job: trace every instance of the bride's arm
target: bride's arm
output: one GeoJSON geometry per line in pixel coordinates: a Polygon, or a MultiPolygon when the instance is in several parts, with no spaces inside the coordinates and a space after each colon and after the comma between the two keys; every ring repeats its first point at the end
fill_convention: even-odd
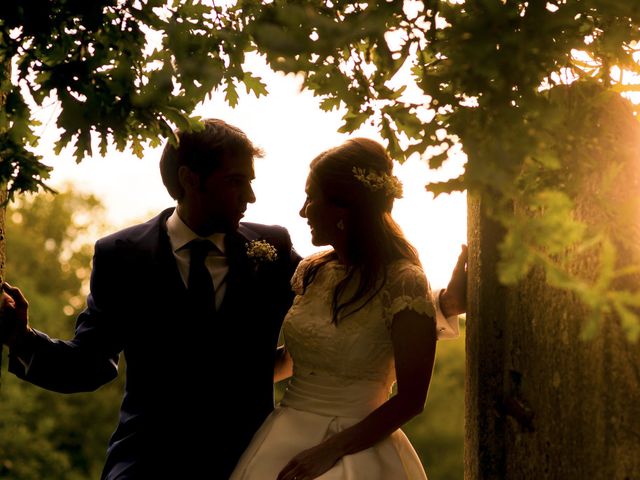
{"type": "Polygon", "coordinates": [[[284,345],[277,348],[276,357],[274,369],[274,383],[284,380],[292,376],[293,368],[293,361],[285,346],[284,345]]]}
{"type": "Polygon", "coordinates": [[[317,446],[302,452],[292,459],[278,476],[278,480],[305,479],[315,478],[328,470],[342,457],[368,448],[392,433],[423,410],[432,373],[436,348],[436,327],[432,318],[409,309],[405,309],[394,316],[391,332],[395,359],[397,382],[397,394],[355,425],[336,434],[317,446]]]}

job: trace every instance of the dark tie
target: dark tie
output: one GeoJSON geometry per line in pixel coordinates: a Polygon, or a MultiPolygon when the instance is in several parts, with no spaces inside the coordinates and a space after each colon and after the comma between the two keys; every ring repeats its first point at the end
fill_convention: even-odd
{"type": "Polygon", "coordinates": [[[190,259],[188,281],[188,290],[195,307],[197,311],[207,315],[215,313],[215,291],[211,275],[205,264],[205,260],[209,252],[216,249],[215,245],[211,241],[204,239],[197,239],[192,241],[188,245],[190,252],[190,259]]]}

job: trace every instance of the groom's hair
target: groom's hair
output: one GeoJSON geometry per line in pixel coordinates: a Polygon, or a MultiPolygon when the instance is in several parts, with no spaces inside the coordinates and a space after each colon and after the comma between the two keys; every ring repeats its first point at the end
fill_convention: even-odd
{"type": "Polygon", "coordinates": [[[176,200],[180,200],[184,194],[184,190],[181,185],[178,176],[178,171],[181,166],[185,166],[201,176],[202,181],[221,165],[222,161],[229,158],[244,159],[263,156],[263,152],[253,144],[242,130],[219,119],[206,119],[202,121],[204,128],[200,130],[185,132],[179,131],[175,132],[178,143],[177,147],[167,142],[160,160],[160,169],[162,180],[169,194],[176,200]]]}

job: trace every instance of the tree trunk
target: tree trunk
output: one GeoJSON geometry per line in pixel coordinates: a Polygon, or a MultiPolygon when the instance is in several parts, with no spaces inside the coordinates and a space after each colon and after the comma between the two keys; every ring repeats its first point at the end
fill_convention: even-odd
{"type": "MultiPolygon", "coordinates": [[[[6,255],[5,240],[5,217],[6,211],[5,204],[7,197],[7,185],[5,181],[0,180],[0,287],[4,281],[4,271],[6,255]]],[[[0,111],[4,111],[6,96],[6,92],[0,92],[0,111]]],[[[0,68],[4,68],[6,76],[11,74],[10,63],[3,63],[5,64],[0,63],[0,68]]],[[[6,160],[0,157],[0,162],[4,162],[6,160]]]]}
{"type": "Polygon", "coordinates": [[[4,281],[4,271],[6,255],[5,254],[6,251],[5,246],[5,216],[6,210],[3,205],[6,200],[7,189],[6,191],[6,184],[0,184],[0,206],[0,227],[0,286],[4,281]]]}
{"type": "MultiPolygon", "coordinates": [[[[627,338],[615,314],[605,317],[593,339],[582,340],[580,335],[589,311],[574,295],[548,286],[541,269],[535,269],[515,287],[500,286],[495,275],[498,249],[504,231],[483,214],[483,199],[469,194],[469,305],[467,328],[467,346],[465,478],[469,480],[540,480],[640,480],[640,346],[627,338]]],[[[608,195],[605,209],[597,200],[602,196],[602,163],[594,162],[598,169],[585,178],[576,205],[576,214],[588,224],[597,225],[604,221],[618,226],[618,264],[638,264],[640,241],[638,230],[640,186],[639,140],[637,122],[619,100],[599,113],[605,136],[615,134],[619,142],[635,142],[635,154],[621,160],[624,165],[615,180],[613,194],[608,195]],[[633,224],[623,223],[634,218],[633,224]]],[[[571,266],[572,272],[592,277],[600,258],[585,254],[571,266]]],[[[619,286],[638,291],[638,276],[621,279],[619,286]]]]}
{"type": "Polygon", "coordinates": [[[484,216],[481,199],[468,194],[468,225],[469,249],[468,306],[466,328],[465,425],[465,479],[504,479],[505,419],[499,414],[501,401],[500,392],[504,392],[503,363],[504,355],[503,330],[507,315],[506,304],[499,300],[505,297],[507,289],[498,282],[496,271],[498,257],[497,246],[503,235],[502,228],[484,216]]]}
{"type": "MultiPolygon", "coordinates": [[[[4,276],[6,255],[5,232],[5,223],[7,191],[7,183],[1,180],[0,181],[0,294],[2,291],[2,287],[4,284],[4,276]]],[[[4,353],[3,350],[2,337],[4,334],[4,329],[1,319],[0,321],[0,374],[2,371],[2,358],[4,353]]],[[[6,100],[6,92],[0,91],[0,111],[4,111],[6,100]]],[[[0,69],[4,69],[6,75],[10,75],[11,71],[10,69],[11,65],[7,62],[0,62],[0,69]]],[[[0,162],[6,161],[0,155],[0,162]]]]}

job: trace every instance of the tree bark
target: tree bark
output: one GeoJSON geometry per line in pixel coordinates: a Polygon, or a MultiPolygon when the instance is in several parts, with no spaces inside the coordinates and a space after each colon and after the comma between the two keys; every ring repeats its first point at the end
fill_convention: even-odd
{"type": "MultiPolygon", "coordinates": [[[[5,231],[5,223],[6,207],[5,207],[7,196],[7,183],[1,180],[0,181],[0,287],[4,281],[4,272],[6,255],[5,238],[6,238],[5,231]]],[[[6,99],[6,92],[0,92],[0,111],[4,111],[6,99]]],[[[11,71],[10,66],[7,62],[0,63],[0,68],[4,69],[6,75],[10,75],[11,71]]],[[[4,162],[6,160],[0,157],[0,162],[4,162]]]]}
{"type": "Polygon", "coordinates": [[[503,374],[504,348],[503,338],[507,314],[505,303],[499,300],[506,295],[507,289],[499,283],[496,273],[498,254],[497,247],[503,235],[503,229],[484,215],[480,197],[468,195],[468,226],[469,248],[468,271],[468,305],[466,329],[465,424],[465,479],[504,479],[505,419],[500,413],[501,395],[505,388],[503,374]]]}
{"type": "MultiPolygon", "coordinates": [[[[4,271],[6,255],[5,238],[5,220],[6,208],[2,206],[0,208],[0,286],[4,281],[4,271]]],[[[6,184],[0,184],[0,205],[3,205],[6,200],[7,191],[6,184]]]]}
{"type": "MultiPolygon", "coordinates": [[[[469,306],[467,326],[467,347],[465,474],[466,480],[556,480],[640,480],[640,347],[626,337],[619,318],[612,314],[606,315],[593,339],[582,340],[581,334],[588,311],[575,295],[548,286],[541,269],[535,269],[518,285],[507,287],[499,285],[495,274],[502,229],[483,214],[483,198],[469,194],[469,306]]],[[[622,168],[613,183],[615,187],[602,205],[602,163],[594,162],[596,169],[584,179],[576,205],[576,215],[591,226],[606,222],[614,226],[619,265],[638,264],[640,244],[639,224],[640,154],[638,123],[619,98],[598,113],[604,135],[615,135],[618,142],[634,143],[633,154],[621,159],[622,168]]],[[[594,252],[580,256],[571,267],[573,273],[592,278],[600,259],[594,252]]],[[[636,291],[640,283],[637,275],[621,279],[618,287],[636,291]]]]}

